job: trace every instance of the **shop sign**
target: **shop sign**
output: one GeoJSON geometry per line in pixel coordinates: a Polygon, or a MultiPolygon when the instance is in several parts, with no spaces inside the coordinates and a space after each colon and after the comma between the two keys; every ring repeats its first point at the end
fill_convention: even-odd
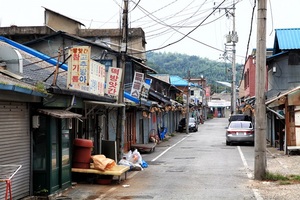
{"type": "Polygon", "coordinates": [[[80,47],[75,47],[70,49],[69,51],[69,55],[71,55],[71,56],[68,62],[68,69],[67,88],[70,89],[74,89],[88,92],[89,90],[89,77],[88,75],[90,64],[89,65],[90,60],[90,54],[91,48],[88,46],[78,46],[80,47]]]}
{"type": "Polygon", "coordinates": [[[143,84],[141,95],[141,99],[142,98],[146,100],[148,99],[150,87],[152,82],[152,79],[146,78],[144,83],[143,84]]]}
{"type": "Polygon", "coordinates": [[[144,81],[144,74],[139,72],[135,72],[135,73],[132,85],[131,92],[131,96],[132,96],[139,99],[142,88],[144,81]]]}
{"type": "Polygon", "coordinates": [[[106,82],[105,93],[111,96],[118,96],[120,87],[120,83],[122,74],[122,70],[121,68],[111,67],[108,69],[108,73],[106,82]]]}
{"type": "Polygon", "coordinates": [[[94,94],[104,96],[105,76],[105,67],[104,65],[93,60],[91,60],[90,63],[90,71],[89,76],[90,78],[89,91],[94,94]]]}

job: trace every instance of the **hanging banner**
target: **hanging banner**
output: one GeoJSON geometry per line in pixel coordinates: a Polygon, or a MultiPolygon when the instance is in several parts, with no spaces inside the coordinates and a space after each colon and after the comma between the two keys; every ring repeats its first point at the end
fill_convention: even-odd
{"type": "Polygon", "coordinates": [[[91,60],[90,63],[90,69],[89,78],[90,80],[89,91],[94,94],[104,96],[105,77],[105,67],[104,65],[93,60],[91,60]]]}
{"type": "Polygon", "coordinates": [[[118,96],[120,87],[120,83],[122,74],[122,70],[121,68],[111,67],[108,70],[107,78],[106,82],[105,93],[111,96],[118,96]]]}
{"type": "Polygon", "coordinates": [[[132,85],[131,92],[131,96],[132,96],[139,99],[143,84],[144,80],[144,74],[139,72],[135,72],[135,73],[132,85]]]}
{"type": "Polygon", "coordinates": [[[68,62],[68,69],[67,88],[70,89],[74,89],[88,92],[89,90],[89,77],[88,75],[90,64],[89,65],[90,60],[90,56],[91,48],[88,46],[78,46],[80,47],[75,47],[70,49],[69,51],[69,55],[71,55],[71,56],[68,62]]]}

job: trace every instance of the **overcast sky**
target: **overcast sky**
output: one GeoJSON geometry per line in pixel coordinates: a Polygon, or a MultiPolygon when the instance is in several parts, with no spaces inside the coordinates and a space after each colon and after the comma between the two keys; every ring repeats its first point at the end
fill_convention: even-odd
{"type": "MultiPolygon", "coordinates": [[[[244,63],[248,46],[248,55],[251,53],[252,49],[256,47],[257,9],[257,4],[256,4],[252,27],[252,32],[250,32],[251,26],[252,11],[255,4],[253,0],[156,0],[129,0],[129,26],[133,28],[142,27],[146,35],[146,50],[155,50],[155,52],[173,52],[194,55],[215,60],[224,61],[220,58],[225,49],[225,37],[229,32],[233,31],[233,23],[235,20],[235,28],[239,39],[236,45],[237,54],[236,61],[239,63],[244,63]],[[233,12],[232,7],[234,1],[236,3],[235,10],[235,18],[232,17],[233,12]],[[250,33],[251,37],[249,45],[248,42],[250,33]],[[219,6],[220,9],[214,9],[219,6]]],[[[88,0],[84,1],[64,0],[28,0],[24,1],[20,0],[0,0],[1,9],[0,16],[0,26],[3,27],[14,25],[21,26],[42,26],[44,21],[44,7],[81,22],[86,26],[82,28],[120,28],[123,4],[122,0],[88,0]]],[[[300,28],[299,13],[300,4],[300,0],[268,0],[267,17],[267,48],[273,47],[275,29],[282,28],[300,28]]]]}

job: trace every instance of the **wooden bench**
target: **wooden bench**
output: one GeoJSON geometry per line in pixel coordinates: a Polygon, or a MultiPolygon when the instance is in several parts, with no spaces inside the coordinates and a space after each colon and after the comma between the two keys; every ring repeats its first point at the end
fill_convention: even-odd
{"type": "Polygon", "coordinates": [[[287,146],[287,152],[289,156],[290,154],[290,152],[293,151],[299,151],[300,150],[300,146],[287,146]]]}
{"type": "Polygon", "coordinates": [[[128,166],[120,165],[116,165],[110,169],[103,171],[96,169],[93,168],[93,165],[90,166],[92,167],[88,169],[76,168],[72,168],[72,172],[81,173],[95,174],[100,175],[109,175],[118,176],[118,180],[120,184],[121,180],[122,173],[123,174],[125,174],[125,181],[127,178],[127,173],[130,169],[130,167],[128,166]]]}

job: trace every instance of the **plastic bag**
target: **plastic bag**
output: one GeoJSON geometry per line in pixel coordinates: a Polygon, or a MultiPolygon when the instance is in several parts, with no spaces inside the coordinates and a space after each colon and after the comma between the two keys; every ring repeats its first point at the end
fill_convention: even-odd
{"type": "Polygon", "coordinates": [[[140,153],[139,153],[137,149],[136,149],[132,152],[131,159],[128,160],[135,164],[138,163],[138,164],[142,164],[142,157],[140,153]]]}

